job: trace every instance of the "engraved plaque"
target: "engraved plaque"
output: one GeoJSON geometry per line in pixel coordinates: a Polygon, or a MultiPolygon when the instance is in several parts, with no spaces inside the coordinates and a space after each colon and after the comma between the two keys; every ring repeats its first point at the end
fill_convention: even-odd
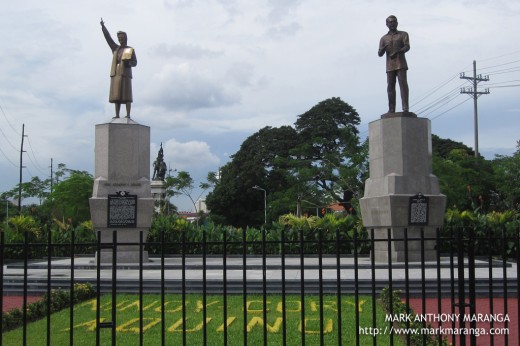
{"type": "Polygon", "coordinates": [[[424,196],[419,192],[417,195],[410,197],[409,206],[409,225],[428,225],[428,214],[429,204],[428,197],[424,196]]]}
{"type": "Polygon", "coordinates": [[[114,195],[108,195],[108,216],[107,227],[118,228],[135,228],[137,223],[136,221],[137,215],[137,195],[131,195],[125,191],[119,191],[114,195]]]}

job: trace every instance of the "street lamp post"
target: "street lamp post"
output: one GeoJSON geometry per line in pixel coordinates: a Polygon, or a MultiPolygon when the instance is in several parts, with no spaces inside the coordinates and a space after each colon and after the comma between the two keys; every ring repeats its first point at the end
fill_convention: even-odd
{"type": "Polygon", "coordinates": [[[266,225],[267,221],[267,205],[266,200],[267,202],[267,197],[266,190],[262,188],[257,185],[256,185],[252,187],[254,189],[263,191],[264,195],[264,225],[266,225]]]}
{"type": "Polygon", "coordinates": [[[9,229],[8,228],[8,221],[9,215],[8,213],[9,201],[7,197],[5,198],[6,206],[6,221],[5,219],[6,226],[5,230],[9,229]]]}

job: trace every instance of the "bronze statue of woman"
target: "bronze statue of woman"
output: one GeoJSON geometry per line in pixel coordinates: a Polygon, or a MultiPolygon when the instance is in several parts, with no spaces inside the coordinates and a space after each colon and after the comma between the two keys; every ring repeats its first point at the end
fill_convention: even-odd
{"type": "Polygon", "coordinates": [[[116,114],[115,118],[119,118],[121,104],[126,104],[126,117],[130,119],[131,104],[133,100],[132,93],[132,67],[137,66],[137,61],[134,49],[127,45],[127,34],[122,31],[118,31],[117,34],[119,45],[112,39],[101,18],[101,25],[104,36],[113,54],[110,76],[111,78],[109,98],[109,102],[115,104],[115,108],[116,114]]]}

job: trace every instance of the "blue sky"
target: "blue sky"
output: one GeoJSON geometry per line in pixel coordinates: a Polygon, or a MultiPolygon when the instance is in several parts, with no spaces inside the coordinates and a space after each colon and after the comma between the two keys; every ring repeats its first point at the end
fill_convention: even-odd
{"type": "MultiPolygon", "coordinates": [[[[101,16],[113,37],[119,29],[128,32],[128,43],[135,48],[139,65],[134,69],[132,119],[152,128],[152,161],[162,141],[167,162],[172,169],[186,170],[199,182],[211,171],[217,171],[239,148],[244,139],[266,126],[293,125],[298,116],[322,100],[338,96],[358,110],[362,120],[361,133],[366,137],[369,123],[387,111],[385,63],[377,54],[379,39],[386,31],[385,18],[392,13],[398,17],[400,30],[409,32],[411,48],[408,54],[411,111],[432,120],[432,133],[474,146],[473,103],[469,96],[460,94],[460,88],[471,85],[458,77],[461,72],[471,73],[473,59],[477,61],[478,74],[489,75],[490,81],[480,84],[479,88],[490,88],[490,94],[479,97],[479,145],[481,153],[491,158],[496,154],[511,154],[520,135],[520,50],[516,44],[520,9],[519,1],[430,1],[258,0],[180,0],[118,1],[92,0],[87,2],[18,0],[2,10],[0,24],[2,51],[0,94],[0,191],[9,190],[17,184],[22,123],[28,136],[25,146],[23,180],[28,181],[32,176],[49,177],[51,157],[55,163],[65,163],[69,168],[94,171],[94,125],[110,121],[114,106],[108,103],[109,73],[111,53],[102,35],[99,23],[101,16]]],[[[172,200],[183,210],[193,209],[188,200],[180,198],[172,200]]]]}

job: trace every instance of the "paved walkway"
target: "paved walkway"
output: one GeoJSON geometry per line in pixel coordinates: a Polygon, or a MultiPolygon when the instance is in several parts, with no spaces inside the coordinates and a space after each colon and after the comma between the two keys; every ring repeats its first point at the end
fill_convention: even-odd
{"type": "MultiPolygon", "coordinates": [[[[23,306],[23,296],[18,296],[7,295],[3,296],[3,302],[2,311],[5,312],[9,311],[15,308],[17,308],[21,309],[23,306]]],[[[39,296],[27,296],[27,304],[29,304],[37,301],[41,299],[41,297],[39,296]]]]}

